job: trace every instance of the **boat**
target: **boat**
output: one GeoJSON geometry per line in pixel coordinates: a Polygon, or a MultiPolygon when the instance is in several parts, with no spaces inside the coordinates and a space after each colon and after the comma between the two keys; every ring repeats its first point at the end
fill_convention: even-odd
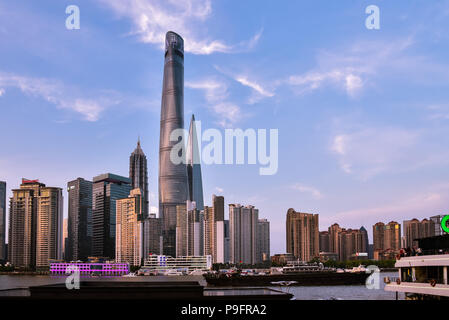
{"type": "Polygon", "coordinates": [[[449,256],[447,248],[449,248],[449,235],[418,239],[421,255],[409,256],[403,257],[399,255],[395,263],[395,267],[398,268],[398,277],[388,277],[384,278],[385,286],[384,291],[395,292],[397,298],[399,293],[403,293],[406,300],[445,300],[449,299],[449,285],[448,281],[449,261],[449,256]]]}
{"type": "Polygon", "coordinates": [[[183,274],[182,272],[174,270],[169,270],[165,272],[164,275],[167,276],[182,276],[183,274]]]}
{"type": "Polygon", "coordinates": [[[137,277],[136,273],[131,272],[127,274],[122,276],[123,277],[137,277]]]}

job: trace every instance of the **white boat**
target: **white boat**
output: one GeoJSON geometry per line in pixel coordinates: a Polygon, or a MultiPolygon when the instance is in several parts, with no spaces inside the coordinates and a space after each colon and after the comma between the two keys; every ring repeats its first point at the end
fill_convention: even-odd
{"type": "Polygon", "coordinates": [[[406,299],[415,300],[427,299],[431,298],[434,299],[449,298],[449,292],[448,274],[449,266],[449,254],[443,254],[439,255],[425,255],[405,257],[399,257],[394,266],[399,269],[397,278],[388,277],[384,279],[386,285],[384,290],[399,293],[404,293],[406,299]]]}
{"type": "Polygon", "coordinates": [[[169,270],[165,272],[164,275],[167,276],[182,276],[183,274],[184,273],[174,270],[169,270]]]}
{"type": "Polygon", "coordinates": [[[129,273],[125,275],[121,276],[124,277],[137,277],[136,273],[130,272],[132,273],[129,273]]]}

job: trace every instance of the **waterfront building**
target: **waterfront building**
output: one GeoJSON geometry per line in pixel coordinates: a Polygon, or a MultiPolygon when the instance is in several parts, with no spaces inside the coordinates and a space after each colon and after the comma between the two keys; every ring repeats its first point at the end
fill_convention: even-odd
{"type": "Polygon", "coordinates": [[[170,153],[174,145],[178,143],[177,141],[170,141],[170,135],[175,129],[184,129],[184,41],[179,35],[170,31],[166,33],[165,46],[165,57],[161,108],[160,131],[159,166],[159,215],[162,220],[163,247],[165,255],[176,256],[176,217],[177,213],[176,206],[185,204],[188,197],[188,182],[185,158],[186,156],[182,148],[179,155],[185,160],[176,165],[170,158],[170,153]]]}
{"type": "Polygon", "coordinates": [[[92,189],[93,185],[91,181],[88,181],[82,178],[78,178],[67,183],[68,199],[68,232],[66,252],[65,257],[67,261],[86,261],[88,257],[92,254],[92,189]]]}
{"type": "MultiPolygon", "coordinates": [[[[411,220],[407,220],[403,222],[403,226],[405,235],[405,247],[413,248],[418,246],[418,239],[435,236],[435,219],[433,220],[424,219],[420,222],[417,218],[411,220]]],[[[441,226],[441,220],[440,223],[441,226]]]]}
{"type": "Polygon", "coordinates": [[[392,221],[387,224],[380,222],[376,223],[373,227],[373,240],[374,260],[381,260],[394,258],[399,251],[401,247],[401,225],[394,221],[392,221]]]}
{"type": "Polygon", "coordinates": [[[213,200],[212,198],[213,206],[211,207],[205,206],[203,211],[204,219],[204,255],[211,255],[214,263],[224,263],[225,259],[225,237],[224,214],[224,196],[219,196],[213,195],[213,200]]]}
{"type": "Polygon", "coordinates": [[[323,231],[319,232],[319,251],[322,252],[330,252],[330,247],[329,249],[330,241],[330,235],[329,231],[323,231]]]}
{"type": "Polygon", "coordinates": [[[268,220],[266,219],[259,219],[258,222],[258,230],[257,239],[258,245],[257,249],[258,249],[257,255],[258,259],[258,262],[262,262],[269,261],[271,256],[270,255],[270,224],[268,220]]]}
{"type": "Polygon", "coordinates": [[[286,244],[287,252],[292,254],[299,260],[307,262],[314,258],[319,256],[319,234],[318,227],[319,229],[318,214],[296,212],[294,209],[290,208],[287,212],[286,227],[286,244]]]}
{"type": "Polygon", "coordinates": [[[93,177],[92,226],[92,255],[96,256],[107,257],[111,259],[115,259],[115,249],[116,243],[115,239],[116,227],[116,200],[128,197],[131,190],[131,182],[130,178],[108,173],[93,177]]]}
{"type": "MultiPolygon", "coordinates": [[[[434,230],[434,235],[437,236],[438,236],[446,234],[448,233],[444,231],[441,226],[441,222],[445,215],[438,215],[434,216],[431,216],[429,220],[433,222],[434,230]]],[[[448,223],[445,224],[448,225],[448,223]]],[[[404,232],[405,234],[405,231],[404,232]]]]}
{"type": "Polygon", "coordinates": [[[132,189],[140,188],[143,205],[142,210],[144,217],[147,217],[149,213],[149,200],[148,177],[147,160],[146,156],[141,147],[140,138],[138,140],[136,149],[131,153],[129,161],[129,178],[131,179],[131,183],[132,189]]]}
{"type": "Polygon", "coordinates": [[[181,204],[176,206],[177,212],[176,235],[176,257],[187,256],[188,246],[188,217],[187,208],[186,204],[181,204]]]}
{"type": "Polygon", "coordinates": [[[283,253],[281,254],[276,254],[273,256],[271,258],[272,263],[278,265],[285,265],[289,262],[291,261],[295,261],[296,259],[293,254],[289,253],[283,253]]]}
{"type": "Polygon", "coordinates": [[[49,265],[49,260],[54,259],[62,259],[62,249],[63,207],[62,188],[47,187],[38,180],[31,180],[23,179],[19,189],[14,189],[12,198],[10,200],[8,255],[10,262],[17,267],[45,267],[49,265]]]}
{"type": "Polygon", "coordinates": [[[62,248],[63,254],[63,260],[66,261],[67,261],[67,257],[68,239],[68,218],[64,218],[63,221],[63,250],[62,248]]]}
{"type": "Polygon", "coordinates": [[[121,263],[128,263],[133,266],[140,266],[142,261],[143,245],[142,236],[143,230],[142,223],[144,215],[144,200],[142,196],[142,191],[139,187],[130,191],[130,195],[126,198],[116,200],[116,262],[121,263]]]}
{"type": "Polygon", "coordinates": [[[186,272],[191,272],[195,270],[201,270],[206,271],[211,270],[212,266],[212,257],[209,255],[201,256],[197,256],[173,257],[162,255],[150,255],[145,261],[144,266],[139,270],[142,272],[150,272],[159,271],[161,272],[170,270],[174,270],[186,272]]]}
{"type": "MultiPolygon", "coordinates": [[[[320,232],[320,252],[327,253],[335,253],[338,261],[345,261],[354,256],[363,256],[368,253],[368,237],[366,229],[363,226],[359,229],[348,229],[342,228],[336,223],[328,228],[328,231],[320,232]]],[[[326,257],[332,257],[332,255],[326,255],[326,257]]],[[[324,255],[322,255],[324,259],[324,255]]]]}
{"type": "Polygon", "coordinates": [[[202,218],[202,215],[196,207],[196,202],[187,201],[185,205],[177,205],[177,210],[176,249],[177,253],[177,257],[182,256],[203,256],[203,240],[204,236],[203,231],[203,226],[204,222],[202,218]]]}
{"type": "Polygon", "coordinates": [[[230,227],[229,220],[224,220],[224,263],[229,263],[230,261],[230,227]]]}
{"type": "Polygon", "coordinates": [[[73,262],[54,262],[50,263],[50,274],[55,275],[67,275],[67,271],[72,272],[75,268],[79,271],[80,275],[95,275],[112,276],[116,276],[125,275],[129,273],[129,263],[99,262],[79,262],[75,261],[73,262]],[[69,271],[66,269],[70,267],[69,271]]]}
{"type": "Polygon", "coordinates": [[[200,159],[200,155],[198,143],[197,132],[197,124],[194,115],[192,116],[190,124],[188,141],[186,153],[187,155],[187,165],[188,187],[188,196],[189,200],[196,203],[196,208],[200,211],[204,209],[202,178],[200,159]]]}
{"type": "Polygon", "coordinates": [[[49,267],[49,261],[53,259],[60,260],[64,257],[62,255],[63,233],[63,201],[62,188],[50,187],[41,187],[39,196],[37,198],[36,240],[36,267],[49,267]]]}
{"type": "Polygon", "coordinates": [[[5,260],[6,258],[6,248],[5,244],[6,228],[6,192],[6,182],[2,181],[0,181],[0,260],[5,260]]]}
{"type": "Polygon", "coordinates": [[[161,231],[161,219],[157,218],[155,214],[151,213],[147,218],[145,218],[143,222],[144,232],[143,257],[146,258],[150,255],[161,255],[163,250],[162,245],[163,243],[161,231]]]}
{"type": "Polygon", "coordinates": [[[229,207],[230,241],[230,259],[231,263],[254,264],[258,263],[257,252],[257,237],[258,215],[258,209],[250,205],[246,206],[242,206],[239,204],[230,204],[229,207]]]}

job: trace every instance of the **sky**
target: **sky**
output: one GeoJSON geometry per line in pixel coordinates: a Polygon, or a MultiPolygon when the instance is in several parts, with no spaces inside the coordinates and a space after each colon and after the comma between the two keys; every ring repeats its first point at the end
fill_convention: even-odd
{"type": "Polygon", "coordinates": [[[224,195],[226,204],[256,205],[260,217],[271,221],[271,254],[285,252],[285,222],[287,209],[319,214],[320,230],[325,230],[335,222],[346,228],[366,227],[372,240],[372,225],[377,222],[401,221],[446,213],[449,205],[449,37],[449,1],[379,1],[258,1],[164,0],[8,1],[0,0],[0,180],[6,181],[8,190],[19,187],[22,178],[37,179],[48,185],[64,188],[65,206],[63,214],[67,217],[67,182],[78,177],[89,178],[107,172],[128,176],[129,154],[134,150],[139,136],[148,160],[151,211],[157,212],[159,128],[165,33],[172,29],[185,39],[184,107],[186,128],[193,113],[204,129],[279,129],[278,172],[273,175],[259,175],[259,165],[202,165],[205,206],[211,204],[213,194],[224,195]],[[66,8],[76,4],[80,11],[80,29],[66,29],[66,8]],[[367,29],[365,8],[371,4],[379,7],[380,29],[367,29]]]}

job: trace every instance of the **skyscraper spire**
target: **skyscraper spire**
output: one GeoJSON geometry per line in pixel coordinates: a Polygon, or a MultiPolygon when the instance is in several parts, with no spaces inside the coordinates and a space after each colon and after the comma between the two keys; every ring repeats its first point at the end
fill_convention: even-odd
{"type": "Polygon", "coordinates": [[[184,129],[184,107],[183,103],[184,75],[184,41],[179,35],[170,31],[166,33],[165,46],[165,56],[161,110],[160,135],[159,162],[159,214],[162,221],[162,231],[164,242],[163,247],[165,255],[176,256],[176,205],[185,205],[187,198],[187,173],[185,163],[175,164],[170,160],[170,153],[173,146],[178,142],[170,141],[170,134],[176,129],[184,129]]]}
{"type": "Polygon", "coordinates": [[[193,113],[190,124],[188,141],[187,148],[187,164],[188,186],[188,190],[189,192],[188,197],[190,201],[195,201],[197,209],[200,211],[204,209],[203,193],[202,182],[202,177],[199,151],[197,133],[197,127],[193,113]]]}
{"type": "Polygon", "coordinates": [[[147,160],[146,156],[143,151],[140,144],[140,135],[138,138],[137,145],[135,149],[130,156],[129,174],[132,184],[132,189],[140,188],[142,197],[143,208],[142,212],[144,217],[147,217],[149,212],[149,200],[148,181],[148,177],[147,160]]]}

